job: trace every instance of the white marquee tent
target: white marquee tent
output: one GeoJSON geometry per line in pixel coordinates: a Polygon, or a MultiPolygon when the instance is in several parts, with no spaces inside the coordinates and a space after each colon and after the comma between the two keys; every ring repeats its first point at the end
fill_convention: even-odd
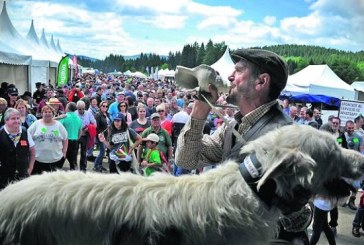
{"type": "Polygon", "coordinates": [[[229,51],[229,48],[227,47],[224,53],[220,59],[210,66],[213,68],[217,71],[218,71],[222,79],[228,80],[228,78],[232,73],[234,70],[235,65],[232,59],[231,58],[229,51]]]}
{"type": "Polygon", "coordinates": [[[354,88],[347,84],[334,73],[329,66],[325,65],[310,65],[302,70],[290,76],[289,76],[286,88],[283,90],[282,94],[287,96],[292,95],[302,94],[319,95],[323,95],[340,99],[344,99],[353,100],[355,97],[355,93],[354,88]]]}
{"type": "Polygon", "coordinates": [[[58,41],[57,46],[56,46],[52,37],[49,45],[46,39],[44,31],[40,40],[35,32],[33,20],[26,38],[22,37],[17,31],[13,25],[8,15],[6,7],[6,2],[4,2],[0,17],[0,82],[6,82],[15,84],[21,93],[27,90],[34,91],[36,82],[41,82],[48,83],[49,78],[53,82],[55,83],[57,66],[60,59],[64,55],[58,41]]]}

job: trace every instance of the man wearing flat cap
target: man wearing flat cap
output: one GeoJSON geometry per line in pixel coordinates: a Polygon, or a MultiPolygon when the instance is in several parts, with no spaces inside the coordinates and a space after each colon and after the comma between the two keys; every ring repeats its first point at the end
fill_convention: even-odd
{"type": "MultiPolygon", "coordinates": [[[[211,109],[209,105],[201,100],[196,100],[194,107],[190,115],[191,119],[187,121],[179,136],[177,145],[176,156],[176,162],[177,166],[187,169],[197,169],[212,164],[218,164],[227,159],[233,159],[239,162],[244,162],[245,156],[240,156],[240,150],[244,144],[242,140],[238,140],[232,133],[232,129],[235,128],[245,141],[251,141],[268,132],[285,125],[292,124],[292,120],[281,110],[277,100],[278,97],[286,85],[288,77],[288,68],[286,62],[276,54],[272,52],[260,49],[240,49],[233,52],[231,56],[235,64],[235,68],[232,73],[228,78],[231,83],[231,88],[226,101],[239,107],[239,112],[235,114],[235,124],[229,125],[224,124],[220,127],[211,135],[203,135],[203,130],[206,119],[211,109]]],[[[304,240],[308,242],[307,236],[302,235],[305,227],[284,227],[298,232],[283,238],[291,241],[301,234],[304,240]]],[[[218,98],[217,88],[210,84],[208,88],[211,98],[210,102],[215,103],[218,98]]],[[[292,210],[292,212],[304,212],[302,205],[296,210],[292,210]]],[[[299,223],[306,223],[299,220],[299,223]]],[[[274,192],[274,189],[268,191],[274,192]]],[[[309,217],[303,217],[304,220],[309,217]]]]}

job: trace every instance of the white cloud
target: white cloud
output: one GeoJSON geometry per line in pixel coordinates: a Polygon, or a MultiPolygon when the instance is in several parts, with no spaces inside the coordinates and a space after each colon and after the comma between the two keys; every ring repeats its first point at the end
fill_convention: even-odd
{"type": "Polygon", "coordinates": [[[150,11],[151,10],[157,13],[168,13],[170,14],[175,13],[180,13],[181,9],[185,6],[191,1],[189,0],[176,0],[172,1],[168,0],[156,0],[152,1],[148,0],[117,0],[116,3],[120,8],[129,8],[133,9],[142,10],[140,11],[146,10],[150,11]]]}
{"type": "Polygon", "coordinates": [[[275,24],[276,22],[276,17],[274,16],[266,16],[265,18],[264,16],[263,22],[268,25],[271,26],[275,24]]]}
{"type": "Polygon", "coordinates": [[[200,22],[197,26],[197,29],[202,30],[208,28],[220,28],[229,29],[235,21],[236,20],[223,16],[218,16],[214,17],[206,18],[200,22]]]}
{"type": "Polygon", "coordinates": [[[10,17],[17,30],[24,36],[29,30],[31,19],[34,19],[37,34],[41,35],[41,29],[45,28],[48,39],[52,33],[55,40],[59,39],[63,50],[71,53],[82,54],[98,58],[103,58],[111,53],[127,55],[152,52],[166,55],[170,51],[181,51],[185,44],[197,42],[206,44],[210,38],[215,42],[224,42],[232,48],[259,46],[287,43],[308,44],[345,49],[358,50],[364,50],[364,34],[362,30],[364,25],[364,0],[333,1],[329,0],[304,0],[310,4],[309,12],[302,16],[298,17],[293,13],[287,17],[279,19],[271,14],[267,15],[260,20],[249,20],[245,18],[242,6],[228,6],[229,2],[220,1],[227,6],[211,6],[195,2],[191,0],[154,0],[120,0],[112,1],[104,4],[115,4],[111,7],[90,10],[89,2],[81,0],[78,4],[63,2],[35,0],[37,1],[12,1],[7,4],[10,17]]]}
{"type": "Polygon", "coordinates": [[[167,15],[159,15],[152,18],[141,18],[139,21],[142,23],[144,23],[155,26],[156,27],[162,29],[180,29],[184,27],[186,23],[187,16],[167,15]]]}
{"type": "Polygon", "coordinates": [[[323,0],[318,0],[311,5],[310,8],[313,12],[307,16],[301,18],[297,17],[286,18],[281,21],[282,34],[286,35],[286,40],[290,39],[295,43],[299,43],[306,42],[306,44],[311,44],[328,47],[332,47],[340,49],[351,50],[356,51],[364,49],[364,34],[363,30],[364,22],[364,1],[358,0],[337,1],[323,0]]]}

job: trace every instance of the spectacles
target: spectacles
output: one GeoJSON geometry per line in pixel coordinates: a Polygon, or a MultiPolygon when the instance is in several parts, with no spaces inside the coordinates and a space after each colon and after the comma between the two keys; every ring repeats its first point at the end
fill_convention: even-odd
{"type": "Polygon", "coordinates": [[[156,112],[161,113],[159,112],[164,112],[164,110],[159,110],[156,112]]]}

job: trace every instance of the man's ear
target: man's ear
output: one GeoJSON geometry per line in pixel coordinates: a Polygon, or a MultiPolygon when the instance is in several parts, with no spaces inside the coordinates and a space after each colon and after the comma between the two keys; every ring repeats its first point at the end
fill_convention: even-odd
{"type": "Polygon", "coordinates": [[[281,182],[284,182],[286,184],[294,183],[303,185],[310,182],[313,175],[312,167],[316,164],[314,160],[308,155],[302,152],[297,149],[291,149],[283,148],[278,151],[273,158],[271,164],[267,168],[261,179],[259,181],[257,186],[258,190],[267,180],[271,178],[276,180],[277,184],[277,192],[282,191],[280,186],[281,182]],[[278,181],[282,178],[283,178],[283,181],[278,181]]]}
{"type": "Polygon", "coordinates": [[[266,87],[269,87],[270,79],[270,75],[267,73],[264,73],[260,74],[256,80],[256,89],[259,90],[266,87]]]}

